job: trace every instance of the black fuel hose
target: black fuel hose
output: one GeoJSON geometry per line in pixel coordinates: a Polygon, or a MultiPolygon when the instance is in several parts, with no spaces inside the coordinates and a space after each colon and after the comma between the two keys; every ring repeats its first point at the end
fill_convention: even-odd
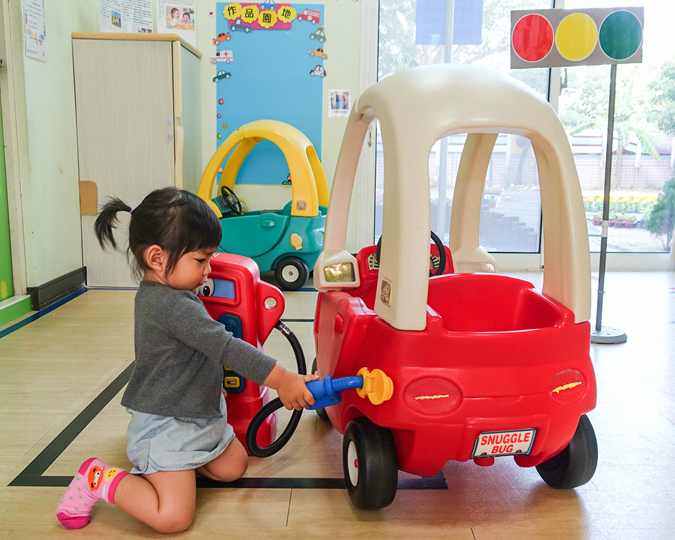
{"type": "MultiPolygon", "coordinates": [[[[246,437],[246,444],[251,454],[257,457],[269,457],[277,452],[286,445],[294,433],[299,423],[303,410],[293,410],[290,421],[283,432],[270,446],[264,447],[258,446],[257,439],[258,432],[264,421],[277,410],[284,406],[279,397],[269,402],[258,411],[251,421],[247,430],[246,437]]],[[[304,354],[301,346],[297,338],[288,326],[280,320],[275,326],[286,338],[290,343],[296,358],[298,373],[302,375],[306,375],[307,371],[304,354]]]]}

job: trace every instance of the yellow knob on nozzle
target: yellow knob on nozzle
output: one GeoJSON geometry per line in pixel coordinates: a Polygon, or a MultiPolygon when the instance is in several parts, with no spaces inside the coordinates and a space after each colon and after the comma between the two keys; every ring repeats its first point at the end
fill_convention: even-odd
{"type": "Polygon", "coordinates": [[[378,405],[390,399],[393,394],[393,382],[383,371],[376,369],[371,372],[365,367],[359,370],[357,374],[363,377],[364,384],[362,388],[357,388],[356,391],[359,396],[363,398],[367,396],[374,405],[378,405]]]}

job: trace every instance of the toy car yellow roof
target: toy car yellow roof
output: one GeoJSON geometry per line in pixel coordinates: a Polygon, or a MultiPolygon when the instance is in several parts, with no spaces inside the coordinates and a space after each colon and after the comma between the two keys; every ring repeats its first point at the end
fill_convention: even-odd
{"type": "Polygon", "coordinates": [[[324,249],[315,266],[313,283],[320,291],[359,287],[357,260],[345,250],[347,222],[356,167],[369,124],[377,117],[382,133],[385,179],[381,258],[377,290],[381,292],[386,281],[386,305],[382,300],[383,294],[376,294],[375,312],[395,328],[406,330],[425,329],[428,285],[430,202],[428,159],[432,146],[439,138],[457,133],[468,133],[456,183],[450,234],[450,247],[455,268],[464,271],[476,262],[489,262],[492,258],[478,246],[478,226],[483,185],[496,134],[511,133],[530,139],[536,158],[540,180],[544,242],[544,293],[573,310],[576,323],[590,319],[590,258],[586,225],[578,176],[566,134],[553,108],[529,87],[508,76],[478,67],[446,64],[437,64],[409,69],[383,79],[366,90],[355,103],[348,124],[336,168],[325,232],[324,249]],[[345,272],[344,268],[352,264],[356,272],[345,272]]]}
{"type": "Polygon", "coordinates": [[[264,140],[269,140],[277,146],[285,156],[292,180],[292,201],[291,216],[313,217],[319,215],[319,206],[328,206],[329,194],[325,175],[316,151],[311,142],[300,130],[286,123],[274,120],[258,120],[246,124],[235,130],[218,148],[207,165],[201,179],[197,194],[211,206],[220,218],[221,212],[212,200],[214,184],[219,168],[230,153],[232,154],[224,165],[219,183],[233,189],[238,171],[249,153],[257,144],[264,140]]]}

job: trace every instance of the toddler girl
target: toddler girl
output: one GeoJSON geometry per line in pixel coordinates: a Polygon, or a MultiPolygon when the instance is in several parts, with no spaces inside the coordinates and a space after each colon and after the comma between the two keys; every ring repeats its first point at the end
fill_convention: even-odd
{"type": "Polygon", "coordinates": [[[222,231],[217,217],[204,201],[190,193],[173,187],[152,191],[135,210],[116,198],[104,205],[95,223],[95,230],[102,247],[107,243],[116,248],[113,232],[120,210],[132,213],[129,229],[129,247],[134,269],[142,280],[135,298],[135,366],[121,402],[131,414],[127,435],[127,454],[134,467],[129,473],[95,458],[89,459],[82,464],[56,509],[57,518],[67,529],[81,528],[88,524],[93,506],[101,499],[113,503],[125,512],[161,532],[177,532],[187,529],[193,521],[196,497],[195,471],[217,481],[230,482],[242,477],[247,467],[247,454],[228,423],[225,399],[222,390],[223,364],[254,382],[276,389],[286,408],[303,408],[315,402],[304,382],[316,379],[313,375],[302,376],[288,371],[253,346],[232,336],[223,325],[210,317],[196,293],[210,272],[209,259],[220,243],[222,231]]]}

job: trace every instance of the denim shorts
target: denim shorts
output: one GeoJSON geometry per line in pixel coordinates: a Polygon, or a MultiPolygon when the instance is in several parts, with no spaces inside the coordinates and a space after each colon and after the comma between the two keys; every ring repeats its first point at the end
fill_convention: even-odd
{"type": "Polygon", "coordinates": [[[134,467],[130,472],[134,474],[150,474],[160,471],[174,471],[195,469],[209,463],[223,453],[235,437],[232,426],[227,423],[227,414],[225,398],[221,396],[220,407],[222,418],[201,419],[168,417],[143,413],[127,409],[132,416],[127,432],[127,456],[134,467]]]}

